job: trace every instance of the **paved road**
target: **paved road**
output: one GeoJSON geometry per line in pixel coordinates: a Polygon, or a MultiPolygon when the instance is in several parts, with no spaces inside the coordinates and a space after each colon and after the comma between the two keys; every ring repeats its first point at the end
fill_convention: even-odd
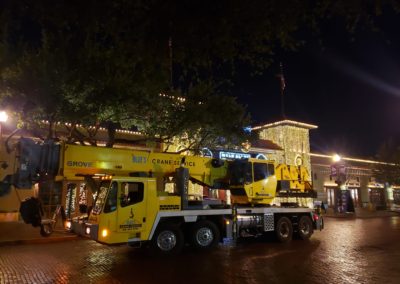
{"type": "Polygon", "coordinates": [[[176,283],[241,283],[399,283],[400,275],[400,217],[386,217],[384,218],[358,219],[342,219],[326,218],[326,229],[313,235],[311,240],[307,242],[296,240],[288,244],[282,244],[271,241],[253,241],[240,244],[236,247],[219,247],[213,251],[200,253],[187,249],[180,255],[172,257],[154,257],[145,252],[124,246],[106,246],[84,239],[54,243],[4,246],[0,247],[0,283],[176,283]]]}

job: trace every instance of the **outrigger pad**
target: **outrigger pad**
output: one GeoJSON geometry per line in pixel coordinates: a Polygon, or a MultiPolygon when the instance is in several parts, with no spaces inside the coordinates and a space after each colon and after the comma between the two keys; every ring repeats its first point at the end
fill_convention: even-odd
{"type": "Polygon", "coordinates": [[[40,200],[34,197],[30,197],[21,202],[20,209],[20,213],[22,218],[26,224],[32,224],[33,227],[37,227],[41,225],[41,205],[40,200]]]}

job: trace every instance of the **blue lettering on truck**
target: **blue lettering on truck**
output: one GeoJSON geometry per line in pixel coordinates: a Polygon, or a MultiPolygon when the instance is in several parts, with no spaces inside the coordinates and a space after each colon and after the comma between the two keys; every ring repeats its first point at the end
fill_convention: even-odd
{"type": "Polygon", "coordinates": [[[133,163],[144,164],[147,162],[147,158],[143,156],[138,156],[132,155],[132,161],[133,163]]]}

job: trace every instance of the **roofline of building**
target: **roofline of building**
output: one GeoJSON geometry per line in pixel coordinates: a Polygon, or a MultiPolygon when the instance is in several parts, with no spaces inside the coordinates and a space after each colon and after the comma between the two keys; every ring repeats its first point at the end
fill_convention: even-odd
{"type": "MultiPolygon", "coordinates": [[[[374,164],[378,164],[385,165],[396,166],[396,164],[379,161],[370,160],[366,159],[362,159],[349,157],[341,157],[342,160],[356,162],[374,164]]],[[[333,160],[334,155],[330,155],[314,153],[310,153],[310,156],[315,157],[326,158],[332,160],[333,160]]]]}
{"type": "Polygon", "coordinates": [[[253,127],[252,130],[258,130],[266,128],[269,128],[277,126],[289,125],[307,129],[316,129],[319,127],[316,125],[310,124],[302,122],[300,122],[292,120],[281,120],[283,121],[279,121],[258,126],[253,127]]]}
{"type": "MultiPolygon", "coordinates": [[[[142,133],[138,131],[134,131],[122,129],[116,129],[116,132],[121,133],[135,135],[143,136],[143,134],[142,133]]],[[[58,126],[63,126],[72,127],[73,125],[72,123],[56,122],[55,121],[55,125],[58,126]]],[[[107,128],[103,127],[98,127],[98,130],[107,132],[107,128]]],[[[86,127],[82,125],[80,124],[75,124],[75,127],[80,128],[84,128],[86,127]]],[[[49,121],[45,120],[42,120],[41,122],[47,125],[49,124],[49,121]]],[[[90,129],[94,129],[97,127],[93,126],[89,126],[88,128],[87,126],[86,128],[90,129]]]]}

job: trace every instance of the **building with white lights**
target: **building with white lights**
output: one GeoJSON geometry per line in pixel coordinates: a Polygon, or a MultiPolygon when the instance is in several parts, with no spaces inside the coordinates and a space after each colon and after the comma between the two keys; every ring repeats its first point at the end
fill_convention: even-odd
{"type": "Polygon", "coordinates": [[[328,155],[310,152],[310,138],[309,131],[318,128],[314,125],[290,120],[284,120],[259,126],[253,128],[254,131],[259,131],[259,138],[271,140],[284,150],[276,153],[274,160],[278,163],[284,163],[292,165],[304,165],[312,173],[313,187],[317,194],[317,199],[329,205],[334,211],[339,213],[346,212],[352,212],[358,207],[367,207],[371,209],[383,209],[400,207],[400,187],[376,182],[373,172],[377,164],[382,164],[382,162],[370,160],[345,157],[340,157],[336,154],[328,155]]]}

